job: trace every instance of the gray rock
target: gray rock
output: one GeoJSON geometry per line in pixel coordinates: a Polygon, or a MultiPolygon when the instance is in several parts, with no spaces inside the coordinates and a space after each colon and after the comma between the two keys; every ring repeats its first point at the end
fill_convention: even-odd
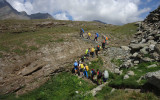
{"type": "Polygon", "coordinates": [[[153,45],[152,43],[149,47],[150,51],[154,51],[155,47],[154,43],[153,45]]]}
{"type": "Polygon", "coordinates": [[[110,93],[112,93],[117,89],[114,88],[113,87],[110,93]]]}
{"type": "Polygon", "coordinates": [[[121,46],[122,49],[127,51],[132,50],[127,46],[121,46]]]}
{"type": "Polygon", "coordinates": [[[80,91],[75,91],[76,94],[80,93],[78,92],[80,91]]]}
{"type": "Polygon", "coordinates": [[[153,68],[158,66],[155,64],[151,65],[146,67],[149,68],[153,68]]]}
{"type": "Polygon", "coordinates": [[[116,67],[114,73],[117,74],[121,75],[120,74],[120,70],[117,68],[116,67]]]}
{"type": "Polygon", "coordinates": [[[137,31],[139,32],[135,33],[135,35],[140,35],[144,32],[141,31],[137,31]]]}
{"type": "Polygon", "coordinates": [[[92,96],[96,96],[97,93],[102,90],[105,85],[106,87],[107,82],[105,83],[100,85],[93,89],[89,92],[90,94],[91,92],[92,96]]]}
{"type": "Polygon", "coordinates": [[[156,38],[159,38],[160,36],[160,34],[158,34],[157,33],[156,38]]]}
{"type": "Polygon", "coordinates": [[[155,49],[159,55],[160,53],[160,44],[156,44],[155,47],[155,49]]]}
{"type": "Polygon", "coordinates": [[[138,56],[138,53],[136,52],[131,56],[135,58],[138,56]]]}
{"type": "Polygon", "coordinates": [[[148,54],[148,50],[147,52],[148,47],[145,47],[143,48],[139,51],[143,54],[148,54]]]}
{"type": "Polygon", "coordinates": [[[149,36],[148,38],[149,40],[153,40],[155,38],[153,36],[149,36]]]}
{"type": "Polygon", "coordinates": [[[130,46],[129,47],[133,50],[139,50],[149,45],[144,43],[142,44],[130,44],[130,46]]]}
{"type": "Polygon", "coordinates": [[[126,74],[123,79],[128,79],[130,77],[126,74]]]}
{"type": "Polygon", "coordinates": [[[160,59],[160,55],[156,52],[155,51],[152,55],[153,58],[157,61],[159,61],[160,59]]]}
{"type": "Polygon", "coordinates": [[[148,45],[152,44],[156,45],[158,43],[153,40],[150,40],[146,43],[148,43],[148,45]]]}
{"type": "Polygon", "coordinates": [[[141,39],[143,40],[139,43],[146,43],[146,39],[141,39]]]}
{"type": "Polygon", "coordinates": [[[145,62],[150,62],[155,60],[148,57],[143,57],[145,58],[140,58],[145,62]]]}
{"type": "Polygon", "coordinates": [[[120,64],[120,68],[128,68],[133,66],[132,62],[130,61],[132,60],[128,60],[125,62],[121,65],[120,64]]]}
{"type": "Polygon", "coordinates": [[[155,72],[150,72],[145,75],[145,77],[148,81],[148,82],[157,87],[160,89],[160,70],[155,72]]]}
{"type": "Polygon", "coordinates": [[[134,64],[139,64],[139,61],[134,61],[134,64]]]}
{"type": "Polygon", "coordinates": [[[93,63],[89,62],[89,66],[90,65],[93,63]]]}
{"type": "Polygon", "coordinates": [[[132,40],[131,43],[133,43],[137,44],[139,42],[136,40],[132,40]]]}
{"type": "Polygon", "coordinates": [[[130,76],[134,76],[135,75],[133,71],[129,71],[126,73],[130,76]]]}

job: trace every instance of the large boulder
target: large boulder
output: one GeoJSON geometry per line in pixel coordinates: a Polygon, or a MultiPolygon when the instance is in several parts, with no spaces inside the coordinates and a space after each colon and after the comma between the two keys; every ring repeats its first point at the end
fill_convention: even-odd
{"type": "Polygon", "coordinates": [[[142,44],[130,44],[130,46],[129,47],[133,50],[139,50],[149,45],[144,43],[142,44]]]}
{"type": "Polygon", "coordinates": [[[121,65],[120,64],[120,68],[128,68],[133,66],[132,60],[128,60],[121,65]]]}
{"type": "Polygon", "coordinates": [[[132,50],[127,46],[121,46],[122,49],[127,51],[132,50]]]}
{"type": "Polygon", "coordinates": [[[155,64],[147,66],[147,68],[153,68],[158,66],[155,64]]]}
{"type": "Polygon", "coordinates": [[[160,70],[155,72],[150,72],[145,75],[145,77],[148,81],[148,82],[157,87],[160,89],[160,70]]]}

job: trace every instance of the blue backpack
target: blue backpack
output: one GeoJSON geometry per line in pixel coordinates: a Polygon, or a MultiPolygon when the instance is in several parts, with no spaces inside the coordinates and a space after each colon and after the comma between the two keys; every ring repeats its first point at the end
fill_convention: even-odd
{"type": "Polygon", "coordinates": [[[74,64],[75,67],[79,65],[78,64],[76,61],[74,64]]]}
{"type": "Polygon", "coordinates": [[[84,34],[84,32],[83,27],[82,29],[81,29],[84,34]]]}
{"type": "Polygon", "coordinates": [[[100,34],[96,33],[97,37],[99,37],[99,35],[100,34]]]}

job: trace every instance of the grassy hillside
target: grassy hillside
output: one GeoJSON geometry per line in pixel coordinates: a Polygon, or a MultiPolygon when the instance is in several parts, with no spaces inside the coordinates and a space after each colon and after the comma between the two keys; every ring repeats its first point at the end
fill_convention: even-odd
{"type": "Polygon", "coordinates": [[[103,24],[96,22],[86,22],[74,21],[76,22],[68,21],[67,21],[47,20],[5,20],[0,22],[0,55],[1,59],[6,53],[14,53],[20,55],[22,55],[26,53],[31,51],[38,50],[40,47],[49,43],[58,42],[62,42],[64,41],[64,37],[63,37],[59,34],[70,33],[77,33],[77,35],[78,35],[80,28],[83,27],[86,33],[89,32],[90,32],[93,34],[95,32],[106,34],[112,37],[112,38],[116,38],[122,40],[125,38],[123,37],[128,37],[135,33],[137,28],[134,23],[127,24],[122,26],[108,25],[103,24]]]}

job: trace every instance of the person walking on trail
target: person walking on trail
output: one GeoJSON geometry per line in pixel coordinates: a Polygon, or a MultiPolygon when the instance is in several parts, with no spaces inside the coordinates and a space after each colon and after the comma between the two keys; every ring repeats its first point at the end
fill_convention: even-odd
{"type": "Polygon", "coordinates": [[[80,37],[83,37],[84,39],[83,33],[84,35],[84,29],[82,27],[80,30],[80,37]]]}
{"type": "Polygon", "coordinates": [[[95,33],[95,36],[94,41],[98,41],[99,34],[97,33],[95,33]]]}
{"type": "Polygon", "coordinates": [[[101,46],[97,45],[95,52],[98,58],[98,52],[100,51],[100,47],[101,46]]]}
{"type": "Polygon", "coordinates": [[[94,55],[95,49],[93,48],[91,48],[91,50],[90,54],[93,59],[94,55]]]}
{"type": "Polygon", "coordinates": [[[74,63],[75,75],[78,71],[78,63],[76,59],[74,63]]]}
{"type": "Polygon", "coordinates": [[[84,62],[86,57],[84,56],[82,56],[81,59],[82,62],[84,62]]]}
{"type": "MultiPolygon", "coordinates": [[[[84,63],[85,68],[84,66],[84,76],[88,78],[88,74],[87,69],[84,63]]],[[[88,69],[89,71],[89,68],[88,69]]]]}
{"type": "Polygon", "coordinates": [[[108,44],[108,40],[109,40],[107,36],[106,35],[105,40],[106,44],[108,44]]]}
{"type": "Polygon", "coordinates": [[[89,71],[89,67],[86,63],[85,67],[87,72],[89,71]]]}
{"type": "Polygon", "coordinates": [[[89,33],[88,31],[88,35],[87,39],[90,39],[91,35],[90,31],[89,33]]]}
{"type": "Polygon", "coordinates": [[[104,51],[106,43],[105,39],[102,43],[102,47],[104,51]]]}
{"type": "Polygon", "coordinates": [[[90,51],[90,48],[89,48],[88,49],[87,48],[85,52],[87,59],[88,59],[90,51]]]}
{"type": "Polygon", "coordinates": [[[91,80],[94,81],[94,79],[93,79],[96,74],[95,70],[93,68],[91,71],[91,80]]]}
{"type": "Polygon", "coordinates": [[[80,75],[83,76],[84,68],[84,64],[82,64],[84,63],[80,64],[80,75]]]}
{"type": "Polygon", "coordinates": [[[108,80],[109,76],[109,74],[107,70],[106,69],[103,73],[103,82],[106,82],[108,80]]]}
{"type": "Polygon", "coordinates": [[[97,71],[97,85],[99,85],[99,83],[102,84],[101,77],[102,79],[102,75],[101,70],[100,72],[98,68],[97,71]]]}

